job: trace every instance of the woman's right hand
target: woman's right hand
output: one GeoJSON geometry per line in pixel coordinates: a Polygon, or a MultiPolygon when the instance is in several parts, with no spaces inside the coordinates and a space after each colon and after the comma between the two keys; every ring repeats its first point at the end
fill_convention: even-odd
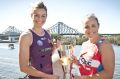
{"type": "Polygon", "coordinates": [[[77,64],[78,64],[78,61],[76,56],[72,55],[71,57],[72,61],[72,63],[77,64]]]}

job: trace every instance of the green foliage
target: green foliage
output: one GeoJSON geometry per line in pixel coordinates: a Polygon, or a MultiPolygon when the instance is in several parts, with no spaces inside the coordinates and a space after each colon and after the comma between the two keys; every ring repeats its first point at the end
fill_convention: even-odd
{"type": "Polygon", "coordinates": [[[113,44],[120,45],[120,36],[109,36],[104,38],[108,39],[107,40],[113,44]]]}
{"type": "Polygon", "coordinates": [[[52,39],[56,39],[61,40],[62,39],[62,35],[56,34],[51,34],[52,39]]]}
{"type": "MultiPolygon", "coordinates": [[[[88,40],[84,35],[74,36],[75,37],[69,36],[64,36],[57,34],[52,34],[52,36],[51,34],[52,38],[61,40],[62,42],[62,44],[67,44],[65,45],[71,44],[76,45],[80,45],[84,42],[88,40]]],[[[111,43],[113,44],[120,45],[120,36],[101,36],[103,37],[111,43]]]]}

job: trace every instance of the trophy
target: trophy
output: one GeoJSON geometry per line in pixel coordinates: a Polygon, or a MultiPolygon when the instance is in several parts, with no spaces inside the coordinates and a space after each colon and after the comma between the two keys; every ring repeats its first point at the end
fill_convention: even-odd
{"type": "Polygon", "coordinates": [[[61,45],[61,52],[62,50],[61,55],[61,59],[60,59],[62,62],[62,64],[64,72],[64,79],[72,79],[70,78],[71,76],[71,72],[70,72],[72,68],[71,65],[72,58],[71,57],[72,49],[72,45],[61,45]]]}
{"type": "MultiPolygon", "coordinates": [[[[71,75],[72,65],[72,61],[71,63],[72,59],[71,55],[73,55],[73,50],[74,46],[76,43],[75,39],[74,41],[71,40],[69,41],[65,39],[61,39],[60,41],[61,43],[59,48],[61,49],[58,50],[59,52],[58,51],[61,63],[60,65],[62,65],[62,69],[64,73],[63,75],[64,75],[63,79],[72,79],[72,75],[71,77],[72,73],[71,75]],[[73,44],[73,42],[74,42],[74,43],[73,44]]],[[[59,40],[57,38],[52,40],[53,42],[53,44],[57,42],[55,41],[59,40]]],[[[55,58],[59,58],[56,56],[54,56],[54,61],[55,60],[57,60],[55,58]]],[[[58,75],[58,74],[57,73],[57,75],[58,75]]]]}

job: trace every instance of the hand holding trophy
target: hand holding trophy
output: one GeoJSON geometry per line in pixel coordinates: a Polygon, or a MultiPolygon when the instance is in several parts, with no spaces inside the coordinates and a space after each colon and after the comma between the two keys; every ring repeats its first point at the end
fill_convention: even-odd
{"type": "MultiPolygon", "coordinates": [[[[66,40],[62,39],[58,40],[60,39],[54,39],[52,40],[53,46],[53,48],[56,47],[54,48],[58,47],[57,53],[58,51],[59,54],[60,60],[59,58],[60,63],[59,66],[61,65],[62,67],[62,69],[59,67],[59,70],[58,67],[55,71],[55,73],[57,69],[59,72],[59,74],[54,73],[57,75],[58,75],[62,74],[60,72],[60,70],[64,70],[63,71],[63,76],[65,77],[59,79],[72,79],[72,73],[71,75],[72,67],[72,60],[73,62],[72,56],[74,51],[74,47],[75,41],[74,39],[74,45],[72,40],[72,43],[66,40]],[[60,42],[59,44],[57,43],[60,42]]],[[[59,57],[56,55],[54,55],[53,57],[53,59],[54,57],[53,62],[57,59],[54,59],[59,57]]],[[[55,69],[58,65],[55,65],[54,68],[55,69]]]]}
{"type": "Polygon", "coordinates": [[[53,50],[52,57],[52,62],[53,70],[53,74],[58,76],[59,78],[57,79],[64,79],[64,73],[62,65],[60,61],[61,55],[60,47],[61,43],[59,39],[54,39],[56,38],[52,39],[53,50]]]}

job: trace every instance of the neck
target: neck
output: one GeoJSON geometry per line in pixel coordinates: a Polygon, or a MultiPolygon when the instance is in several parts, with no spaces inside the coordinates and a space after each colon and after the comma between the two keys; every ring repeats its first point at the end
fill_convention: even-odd
{"type": "Polygon", "coordinates": [[[35,32],[39,32],[42,31],[42,28],[38,27],[34,27],[32,28],[35,32]]]}
{"type": "Polygon", "coordinates": [[[43,32],[44,33],[42,28],[34,26],[32,29],[35,33],[41,36],[42,34],[43,36],[43,32]]]}
{"type": "Polygon", "coordinates": [[[42,26],[35,23],[33,23],[33,29],[36,31],[41,31],[42,30],[42,26]]]}

